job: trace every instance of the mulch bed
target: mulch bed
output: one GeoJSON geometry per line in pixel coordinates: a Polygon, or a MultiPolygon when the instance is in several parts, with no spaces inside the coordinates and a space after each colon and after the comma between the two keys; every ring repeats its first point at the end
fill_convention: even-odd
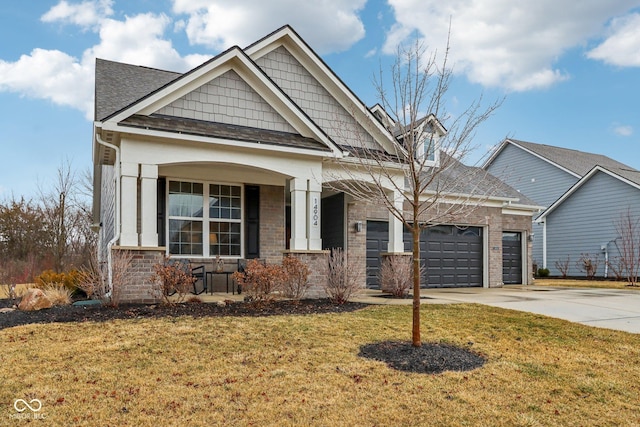
{"type": "Polygon", "coordinates": [[[361,346],[359,356],[384,362],[392,369],[417,373],[437,374],[447,371],[468,371],[484,366],[485,358],[469,350],[451,345],[435,343],[424,343],[419,347],[413,347],[411,342],[397,341],[385,341],[361,346]]]}
{"type": "MultiPolygon", "coordinates": [[[[213,303],[187,303],[172,305],[157,305],[123,304],[116,308],[99,305],[77,306],[60,306],[32,312],[14,311],[7,313],[0,313],[0,330],[12,327],[29,324],[84,322],[92,321],[101,322],[117,319],[157,318],[187,316],[196,318],[216,316],[249,316],[254,317],[280,315],[303,315],[352,312],[364,308],[367,304],[350,302],[340,305],[333,304],[328,299],[310,299],[297,302],[289,301],[275,301],[267,303],[258,303],[234,302],[224,306],[213,303]]],[[[420,347],[413,347],[410,342],[385,341],[366,345],[361,348],[359,356],[384,362],[393,369],[417,373],[440,373],[446,371],[464,371],[478,368],[484,364],[484,358],[466,349],[443,344],[425,343],[420,347]]],[[[10,300],[0,299],[0,308],[10,307],[10,300]]]]}
{"type": "MultiPolygon", "coordinates": [[[[279,315],[302,315],[349,312],[364,308],[366,304],[350,302],[340,305],[333,304],[328,299],[309,299],[297,302],[285,300],[262,303],[231,302],[225,306],[220,306],[215,303],[203,303],[199,302],[170,305],[156,304],[152,305],[134,304],[122,304],[116,308],[99,305],[75,306],[74,305],[53,307],[49,309],[27,312],[18,310],[7,313],[0,313],[0,330],[7,328],[28,324],[82,322],[93,321],[100,322],[118,319],[158,318],[169,317],[190,316],[196,318],[218,316],[248,316],[255,317],[279,315]]],[[[0,308],[10,307],[10,300],[0,299],[0,308]]]]}

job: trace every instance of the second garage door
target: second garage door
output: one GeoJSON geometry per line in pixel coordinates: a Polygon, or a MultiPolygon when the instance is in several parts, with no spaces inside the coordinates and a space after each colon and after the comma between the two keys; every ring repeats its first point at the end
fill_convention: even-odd
{"type": "MultiPolygon", "coordinates": [[[[481,287],[483,282],[483,260],[482,227],[462,227],[447,225],[429,227],[421,235],[421,252],[422,262],[426,269],[426,276],[422,281],[422,287],[481,287]]],[[[388,239],[388,229],[387,222],[367,221],[367,286],[373,288],[380,288],[377,276],[380,264],[380,252],[386,252],[386,243],[388,239]]],[[[411,251],[412,246],[410,233],[404,233],[405,251],[411,251]]]]}

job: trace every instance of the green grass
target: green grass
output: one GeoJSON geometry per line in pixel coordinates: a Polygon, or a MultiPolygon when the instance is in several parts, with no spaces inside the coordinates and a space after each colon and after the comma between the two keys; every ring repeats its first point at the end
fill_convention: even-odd
{"type": "Polygon", "coordinates": [[[15,425],[13,400],[40,398],[47,425],[183,426],[228,425],[453,425],[484,426],[593,425],[640,425],[639,389],[640,367],[640,335],[588,327],[541,316],[477,305],[423,305],[423,340],[455,344],[483,354],[488,360],[484,367],[473,371],[427,375],[394,371],[382,363],[357,357],[360,345],[377,341],[409,339],[411,316],[410,306],[373,306],[355,313],[306,316],[281,316],[257,318],[186,318],[77,324],[30,325],[0,331],[0,425],[15,425]]]}
{"type": "Polygon", "coordinates": [[[601,280],[587,280],[552,278],[536,278],[534,284],[534,285],[539,286],[571,287],[594,288],[624,289],[635,290],[640,290],[640,286],[629,286],[627,281],[601,280]]]}

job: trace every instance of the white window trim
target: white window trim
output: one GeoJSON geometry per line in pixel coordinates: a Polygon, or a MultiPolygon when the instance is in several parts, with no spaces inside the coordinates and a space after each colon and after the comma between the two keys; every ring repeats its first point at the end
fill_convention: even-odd
{"type": "Polygon", "coordinates": [[[221,255],[220,259],[240,259],[244,258],[245,250],[245,220],[244,215],[245,211],[244,202],[244,184],[240,183],[215,181],[205,181],[186,178],[174,177],[166,177],[167,184],[165,191],[166,211],[165,226],[166,234],[165,239],[166,255],[175,258],[191,258],[202,259],[213,258],[210,254],[209,233],[209,225],[210,221],[235,223],[240,223],[240,255],[221,255]],[[169,190],[171,181],[176,182],[185,182],[203,184],[203,215],[201,219],[203,223],[202,229],[203,251],[202,255],[192,254],[170,254],[170,236],[169,223],[170,219],[181,220],[193,220],[194,217],[170,216],[169,199],[169,190]],[[210,185],[223,185],[240,187],[240,206],[241,214],[239,220],[228,219],[224,218],[209,218],[209,205],[210,185]]]}

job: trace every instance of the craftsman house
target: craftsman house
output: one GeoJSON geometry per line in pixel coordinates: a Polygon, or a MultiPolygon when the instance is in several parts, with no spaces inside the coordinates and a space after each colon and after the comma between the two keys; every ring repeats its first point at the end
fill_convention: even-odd
{"type": "MultiPolygon", "coordinates": [[[[285,26],[244,49],[233,47],[185,74],[97,59],[93,142],[94,178],[94,219],[99,228],[99,249],[102,259],[110,263],[112,251],[133,251],[135,280],[124,292],[123,299],[130,301],[152,301],[151,266],[166,254],[174,258],[186,258],[210,271],[215,257],[220,256],[229,272],[236,268],[239,260],[258,258],[278,263],[286,253],[301,258],[312,268],[312,296],[322,295],[322,273],[329,249],[341,246],[354,261],[363,286],[377,287],[376,273],[382,253],[399,254],[405,251],[402,224],[383,207],[355,201],[346,194],[329,189],[328,182],[338,180],[350,157],[362,147],[393,153],[397,142],[379,107],[369,110],[290,26],[285,26]]],[[[528,283],[531,260],[529,238],[534,204],[500,182],[461,223],[439,224],[424,235],[431,272],[428,286],[500,286],[504,281],[528,283]],[[508,266],[503,272],[503,252],[508,266]]],[[[388,192],[404,185],[403,173],[388,177],[388,192]]],[[[434,167],[439,166],[437,149],[431,155],[434,167]]],[[[446,131],[434,125],[435,132],[446,131]]],[[[210,290],[219,285],[209,283],[210,290]]]]}
{"type": "Polygon", "coordinates": [[[615,276],[605,261],[616,262],[619,235],[614,224],[629,209],[633,216],[640,214],[640,172],[607,156],[552,146],[510,139],[506,139],[485,163],[484,168],[546,209],[534,219],[533,260],[541,268],[548,268],[552,275],[561,275],[561,268],[568,267],[567,276],[584,276],[585,272],[580,269],[580,258],[586,256],[599,265],[595,275],[602,277],[615,276]]]}

